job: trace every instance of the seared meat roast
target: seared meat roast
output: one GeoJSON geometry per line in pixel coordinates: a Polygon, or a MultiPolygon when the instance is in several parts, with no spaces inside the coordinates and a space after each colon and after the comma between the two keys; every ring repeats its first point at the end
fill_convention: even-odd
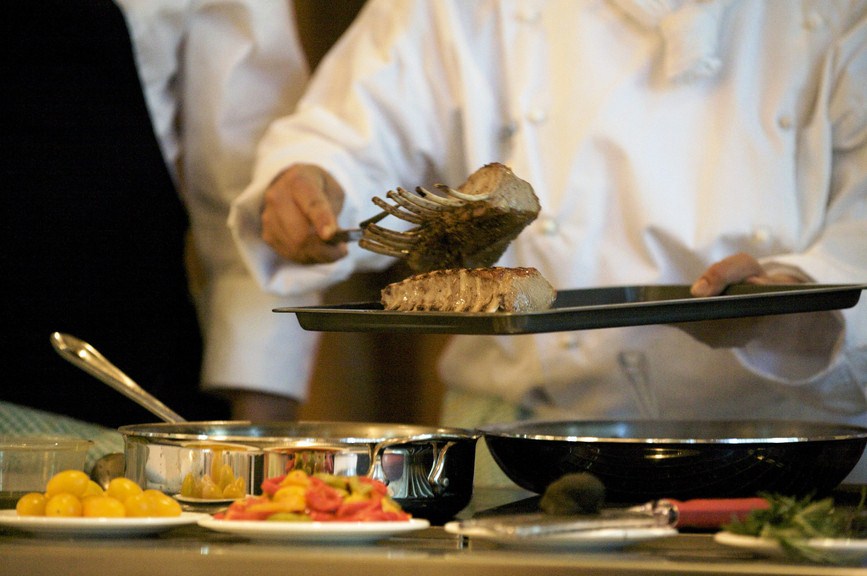
{"type": "Polygon", "coordinates": [[[547,280],[534,268],[519,268],[491,267],[471,269],[444,269],[418,274],[387,286],[381,291],[381,301],[386,310],[417,311],[483,312],[529,312],[549,309],[555,300],[556,292],[547,280]]]}
{"type": "Polygon", "coordinates": [[[401,188],[386,194],[394,205],[376,196],[373,200],[384,212],[416,225],[405,232],[393,231],[369,221],[362,224],[363,234],[358,246],[379,253],[403,259],[413,271],[420,272],[451,268],[471,268],[493,266],[504,252],[509,244],[540,212],[540,204],[530,184],[516,176],[507,166],[493,162],[476,171],[456,190],[444,185],[437,185],[438,194],[420,187],[413,193],[401,188]]]}

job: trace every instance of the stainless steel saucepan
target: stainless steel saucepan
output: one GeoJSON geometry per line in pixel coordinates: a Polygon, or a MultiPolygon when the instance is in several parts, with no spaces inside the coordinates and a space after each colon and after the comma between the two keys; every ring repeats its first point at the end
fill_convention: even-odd
{"type": "MultiPolygon", "coordinates": [[[[439,522],[449,519],[468,504],[472,494],[475,448],[480,433],[463,429],[397,424],[341,422],[278,422],[257,424],[237,421],[188,422],[142,388],[87,343],[65,334],[54,333],[51,337],[52,344],[61,356],[148,409],[165,422],[123,426],[118,429],[124,439],[123,469],[115,468],[120,460],[111,455],[108,473],[122,474],[145,487],[158,489],[170,494],[182,494],[186,483],[208,481],[221,486],[220,478],[242,486],[245,494],[260,494],[262,480],[294,468],[344,475],[364,475],[385,481],[398,504],[415,516],[439,522]]],[[[186,498],[200,505],[228,500],[211,490],[207,498],[186,498]]]]}
{"type": "Polygon", "coordinates": [[[213,458],[234,455],[235,461],[218,461],[218,466],[228,465],[232,473],[243,478],[249,493],[259,494],[262,480],[295,469],[344,475],[366,475],[384,481],[399,504],[412,515],[437,522],[451,518],[468,504],[472,494],[475,450],[478,434],[468,430],[397,424],[341,422],[302,422],[279,423],[200,422],[147,424],[123,426],[119,430],[125,437],[126,477],[168,493],[179,493],[187,475],[201,476],[215,469],[213,458]],[[223,449],[226,445],[235,447],[233,452],[223,449]],[[238,447],[246,447],[247,452],[241,452],[238,447]]]}

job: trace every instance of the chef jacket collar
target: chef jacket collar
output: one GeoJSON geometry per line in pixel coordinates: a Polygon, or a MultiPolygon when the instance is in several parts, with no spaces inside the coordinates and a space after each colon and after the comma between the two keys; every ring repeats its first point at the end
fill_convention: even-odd
{"type": "Polygon", "coordinates": [[[723,65],[719,52],[719,39],[724,11],[733,0],[608,0],[646,30],[655,29],[662,36],[664,48],[663,61],[665,76],[672,82],[690,82],[715,76],[723,65]]]}

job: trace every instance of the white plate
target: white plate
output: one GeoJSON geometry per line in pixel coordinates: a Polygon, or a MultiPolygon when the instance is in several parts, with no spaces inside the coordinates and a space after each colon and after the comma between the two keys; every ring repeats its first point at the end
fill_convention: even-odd
{"type": "Polygon", "coordinates": [[[229,520],[220,520],[209,517],[198,521],[199,526],[216,531],[257,539],[280,540],[286,542],[365,542],[375,541],[394,535],[428,528],[430,524],[426,519],[411,519],[406,521],[356,522],[296,522],[229,520]]]}
{"type": "Polygon", "coordinates": [[[241,498],[236,499],[234,498],[227,498],[211,499],[190,497],[179,494],[174,494],[173,497],[177,500],[182,503],[196,505],[221,505],[230,504],[241,498]]]}
{"type": "MultiPolygon", "coordinates": [[[[867,559],[867,539],[810,539],[803,544],[817,552],[825,553],[836,556],[841,560],[852,561],[867,559]]],[[[727,546],[744,549],[763,555],[776,558],[786,558],[787,554],[776,540],[737,534],[725,531],[721,531],[715,534],[714,538],[716,542],[727,546]]]]}
{"type": "Polygon", "coordinates": [[[640,528],[610,528],[558,534],[543,536],[525,537],[498,533],[483,528],[462,526],[459,521],[446,523],[444,527],[445,531],[450,533],[488,541],[501,545],[528,548],[560,548],[574,550],[613,549],[620,548],[642,541],[677,535],[678,531],[674,528],[666,527],[640,528]]]}
{"type": "Polygon", "coordinates": [[[28,516],[18,516],[16,510],[1,510],[0,515],[0,526],[10,527],[36,534],[67,537],[120,537],[155,534],[180,526],[193,524],[209,515],[205,514],[183,512],[180,516],[172,517],[116,518],[52,517],[28,516]]]}

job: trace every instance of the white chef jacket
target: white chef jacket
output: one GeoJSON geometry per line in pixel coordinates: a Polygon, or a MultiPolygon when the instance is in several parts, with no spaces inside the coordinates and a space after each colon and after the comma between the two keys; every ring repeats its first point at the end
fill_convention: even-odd
{"type": "Polygon", "coordinates": [[[190,215],[195,249],[202,263],[205,285],[197,302],[204,335],[203,384],[206,388],[242,388],[305,399],[317,339],[316,334],[302,331],[295,322],[271,311],[276,306],[315,304],[319,300],[314,292],[289,299],[263,291],[245,268],[225,223],[231,201],[238,196],[250,179],[256,144],[271,120],[291,112],[309,78],[306,59],[297,34],[294,9],[289,0],[117,0],[127,20],[150,114],[167,163],[173,171],[190,215]]]}
{"type": "MultiPolygon", "coordinates": [[[[264,138],[252,183],[235,204],[229,220],[248,265],[264,287],[279,294],[301,294],[344,278],[356,269],[383,266],[389,259],[352,246],[349,257],[333,264],[305,267],[282,261],[258,238],[263,189],[289,163],[310,161],[328,170],[348,192],[340,223],[349,227],[378,211],[369,199],[397,186],[459,185],[469,173],[489,162],[500,160],[533,185],[542,205],[540,217],[517,238],[498,264],[536,267],[558,289],[651,284],[691,284],[709,264],[741,250],[817,283],[867,282],[867,2],[769,1],[644,2],[637,0],[372,2],[326,59],[294,115],[275,122],[264,138]]],[[[499,396],[549,415],[580,418],[680,417],[718,418],[790,418],[867,423],[867,304],[821,317],[830,323],[809,333],[799,316],[785,317],[789,331],[736,350],[709,348],[669,325],[511,336],[460,336],[453,338],[440,363],[448,386],[499,396]],[[827,353],[811,357],[791,355],[791,343],[806,338],[827,342],[827,353]]]]}

